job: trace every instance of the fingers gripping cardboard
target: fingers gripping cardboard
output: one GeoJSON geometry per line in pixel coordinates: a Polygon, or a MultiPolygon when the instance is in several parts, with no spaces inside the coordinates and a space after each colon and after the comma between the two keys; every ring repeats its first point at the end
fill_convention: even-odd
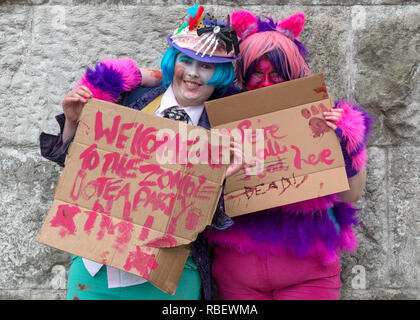
{"type": "MultiPolygon", "coordinates": [[[[174,294],[189,253],[187,247],[211,221],[220,196],[227,165],[222,164],[211,166],[205,163],[192,164],[190,151],[199,140],[190,138],[189,133],[197,127],[147,114],[108,102],[92,99],[83,109],[74,141],[70,147],[66,160],[66,165],[57,184],[54,201],[37,238],[39,242],[70,253],[135,274],[147,279],[158,288],[170,294],[174,294]],[[162,162],[162,144],[169,140],[156,138],[161,129],[173,130],[173,145],[180,148],[174,148],[172,156],[181,161],[162,162]]],[[[211,134],[207,130],[200,128],[205,134],[211,134]]]]}
{"type": "Polygon", "coordinates": [[[246,136],[245,129],[263,129],[263,148],[255,151],[256,160],[263,164],[257,174],[245,168],[227,179],[225,189],[225,210],[231,217],[340,192],[349,189],[344,160],[339,141],[336,135],[327,125],[321,113],[327,111],[334,106],[334,101],[328,98],[327,90],[322,73],[308,77],[286,82],[224,98],[207,102],[205,105],[212,128],[232,130],[237,129],[242,132],[243,139],[256,144],[255,136],[246,136]]]}

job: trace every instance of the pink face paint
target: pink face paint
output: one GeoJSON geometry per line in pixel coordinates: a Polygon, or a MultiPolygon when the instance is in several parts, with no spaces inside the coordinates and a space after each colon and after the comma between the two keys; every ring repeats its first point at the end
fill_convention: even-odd
{"type": "Polygon", "coordinates": [[[256,64],[255,69],[248,82],[246,85],[248,90],[252,90],[273,85],[279,83],[286,81],[279,75],[270,61],[266,56],[264,56],[258,60],[256,64]]]}

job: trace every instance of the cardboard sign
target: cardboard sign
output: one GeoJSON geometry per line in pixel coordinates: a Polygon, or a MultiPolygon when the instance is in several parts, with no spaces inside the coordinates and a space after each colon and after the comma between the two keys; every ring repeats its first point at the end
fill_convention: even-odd
{"type": "Polygon", "coordinates": [[[220,196],[227,165],[209,165],[207,161],[200,163],[193,157],[201,154],[195,150],[197,143],[209,137],[194,137],[194,129],[202,135],[210,135],[209,131],[202,128],[148,114],[93,98],[83,108],[74,140],[70,147],[66,160],[66,165],[57,184],[54,201],[37,238],[39,242],[76,255],[141,276],[163,291],[174,294],[189,253],[187,246],[211,221],[220,196]],[[179,160],[162,164],[161,146],[170,140],[178,147],[168,158],[175,157],[179,160]],[[161,140],[155,137],[162,128],[176,133],[175,137],[161,140]]]}
{"type": "Polygon", "coordinates": [[[236,128],[243,132],[244,139],[256,144],[255,136],[246,136],[245,129],[263,129],[264,149],[253,151],[259,161],[264,161],[264,166],[258,175],[251,175],[249,171],[244,170],[228,178],[225,187],[225,210],[231,217],[340,192],[349,189],[343,156],[337,136],[326,124],[321,113],[334,106],[334,102],[329,98],[322,73],[311,76],[211,101],[205,103],[209,119],[213,128],[232,130],[236,128]]]}

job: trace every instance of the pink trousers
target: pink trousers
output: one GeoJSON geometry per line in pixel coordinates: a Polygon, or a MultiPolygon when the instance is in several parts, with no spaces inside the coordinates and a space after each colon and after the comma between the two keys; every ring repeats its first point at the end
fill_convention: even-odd
{"type": "Polygon", "coordinates": [[[235,250],[216,247],[212,268],[212,274],[215,279],[220,299],[225,300],[338,300],[341,285],[340,274],[340,265],[339,261],[323,266],[318,259],[314,257],[299,259],[287,254],[281,255],[270,255],[266,257],[261,257],[255,254],[242,254],[235,250]]]}

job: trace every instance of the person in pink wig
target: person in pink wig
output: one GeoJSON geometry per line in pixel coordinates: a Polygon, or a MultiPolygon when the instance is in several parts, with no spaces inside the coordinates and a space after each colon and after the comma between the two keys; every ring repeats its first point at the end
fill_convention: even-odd
{"type": "MultiPolygon", "coordinates": [[[[340,251],[354,251],[357,246],[357,239],[353,228],[359,224],[356,216],[357,210],[352,203],[360,199],[366,181],[367,139],[373,119],[359,106],[349,101],[336,101],[334,108],[323,113],[328,125],[339,137],[344,157],[350,187],[349,191],[235,217],[233,226],[223,230],[208,230],[205,234],[214,251],[212,272],[220,299],[247,299],[262,300],[303,299],[339,299],[341,283],[340,278],[340,251]]],[[[308,76],[307,51],[298,38],[304,26],[305,18],[304,13],[298,13],[282,21],[278,22],[270,18],[260,18],[248,11],[238,10],[231,14],[231,24],[241,40],[239,44],[240,52],[236,67],[237,83],[242,91],[253,90],[278,83],[308,76]]]]}

